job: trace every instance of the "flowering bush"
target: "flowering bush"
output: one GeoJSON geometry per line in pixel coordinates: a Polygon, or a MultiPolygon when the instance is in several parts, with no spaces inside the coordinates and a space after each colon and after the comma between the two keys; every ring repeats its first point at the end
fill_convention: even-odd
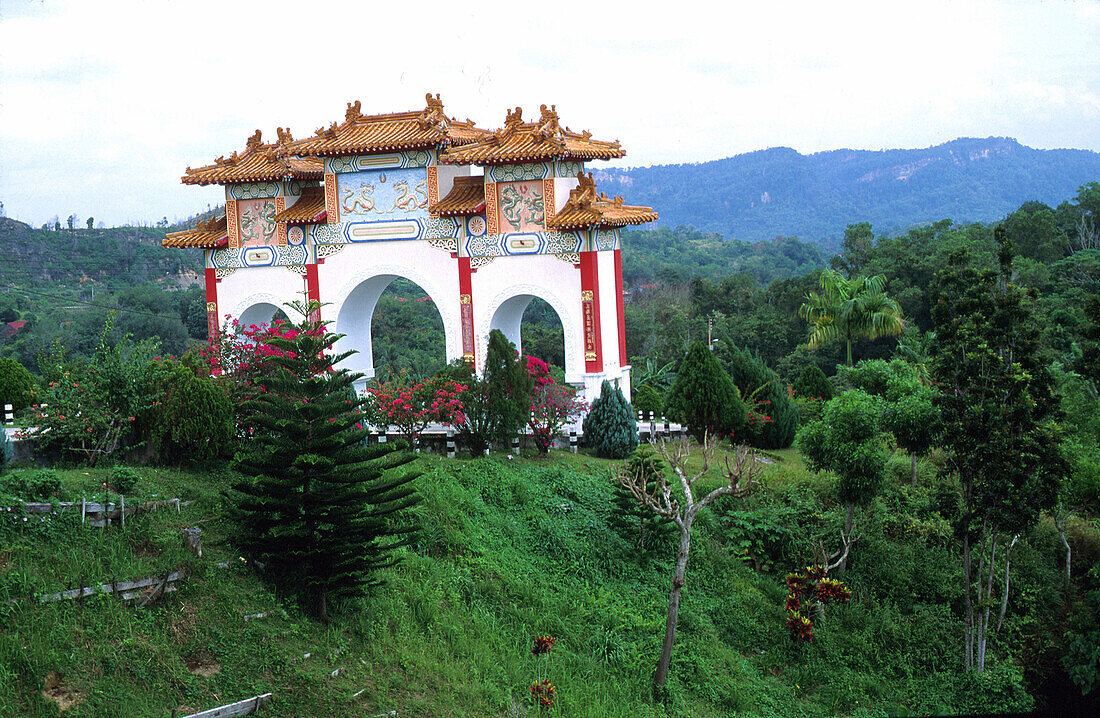
{"type": "Polygon", "coordinates": [[[45,389],[36,393],[29,414],[31,427],[20,435],[34,442],[40,450],[69,459],[81,460],[93,467],[100,458],[113,453],[133,436],[135,419],[152,404],[148,368],[157,346],[150,342],[135,343],[127,337],[112,346],[106,341],[111,332],[111,322],[107,321],[92,360],[84,362],[67,362],[60,350],[44,363],[45,389]]]}
{"type": "Polygon", "coordinates": [[[793,639],[797,642],[812,642],[814,624],[810,614],[814,613],[819,617],[823,615],[825,605],[832,602],[845,603],[851,598],[851,591],[840,581],[828,578],[826,568],[820,565],[806,567],[801,571],[788,574],[785,581],[788,587],[788,595],[785,607],[787,611],[787,625],[793,639]]]}
{"type": "Polygon", "coordinates": [[[571,386],[564,384],[557,384],[550,374],[548,364],[534,357],[528,356],[526,360],[526,369],[532,385],[528,425],[532,432],[534,441],[540,453],[546,454],[562,427],[570,421],[582,415],[587,407],[584,402],[576,398],[576,390],[571,386]]]}
{"type": "Polygon", "coordinates": [[[393,381],[369,386],[367,390],[371,398],[370,411],[375,420],[387,426],[394,424],[409,442],[414,442],[429,423],[438,423],[449,426],[459,425],[466,421],[460,396],[466,387],[453,381],[437,377],[408,385],[401,376],[393,381]]]}

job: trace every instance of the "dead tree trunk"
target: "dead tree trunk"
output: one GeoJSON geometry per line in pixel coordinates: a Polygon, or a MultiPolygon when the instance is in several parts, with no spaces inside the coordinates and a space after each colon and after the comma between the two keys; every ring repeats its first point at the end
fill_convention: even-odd
{"type": "Polygon", "coordinates": [[[716,442],[705,437],[703,447],[703,465],[701,470],[689,476],[685,468],[690,453],[687,437],[682,437],[680,441],[671,446],[663,440],[659,446],[659,451],[678,479],[679,489],[675,497],[666,476],[662,474],[648,486],[644,475],[634,476],[620,467],[615,478],[628,490],[639,504],[659,516],[671,519],[679,528],[680,540],[670,593],[665,633],[660,656],[653,678],[654,695],[660,693],[667,680],[676,633],[681,592],[686,582],[686,570],[690,551],[691,529],[697,513],[719,497],[725,495],[742,496],[748,493],[756,483],[757,466],[754,452],[746,446],[737,447],[732,465],[728,453],[725,458],[724,483],[697,501],[693,493],[693,487],[697,480],[707,474],[711,468],[716,442]]]}

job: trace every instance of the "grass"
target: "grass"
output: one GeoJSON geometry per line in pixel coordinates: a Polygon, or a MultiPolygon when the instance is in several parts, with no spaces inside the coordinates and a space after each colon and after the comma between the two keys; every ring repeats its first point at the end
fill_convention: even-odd
{"type": "MultiPolygon", "coordinates": [[[[0,532],[0,716],[57,716],[57,695],[73,698],[70,716],[155,716],[206,709],[269,691],[276,696],[264,716],[373,716],[396,709],[401,716],[535,716],[527,691],[537,671],[530,651],[534,635],[557,636],[548,669],[558,692],[553,712],[566,716],[881,716],[903,704],[931,706],[935,695],[919,704],[906,695],[919,689],[932,694],[926,669],[936,655],[909,660],[909,679],[893,668],[903,653],[942,639],[943,612],[880,621],[881,605],[868,596],[833,611],[814,645],[793,646],[785,630],[783,573],[807,558],[806,547],[791,546],[772,572],[753,572],[726,536],[724,516],[741,505],[715,506],[701,514],[696,526],[667,699],[655,705],[650,697],[650,680],[663,634],[673,547],[641,557],[611,527],[613,461],[555,451],[550,458],[421,459],[426,473],[419,481],[421,534],[374,596],[348,604],[328,626],[315,622],[257,578],[228,544],[220,491],[231,479],[230,474],[141,467],[136,499],[153,495],[196,500],[191,506],[128,520],[125,529],[96,530],[72,521],[0,532]],[[47,604],[4,600],[103,580],[140,578],[184,564],[193,570],[183,588],[143,610],[107,597],[47,604]],[[204,531],[204,556],[200,560],[184,551],[180,528],[199,525],[204,531]],[[244,615],[275,610],[267,619],[244,621],[244,615]]],[[[787,451],[765,470],[766,493],[743,506],[765,512],[777,496],[794,507],[799,522],[834,521],[829,507],[821,505],[822,481],[804,471],[796,454],[787,451]]],[[[107,470],[63,471],[64,492],[73,497],[103,491],[107,470]]]]}

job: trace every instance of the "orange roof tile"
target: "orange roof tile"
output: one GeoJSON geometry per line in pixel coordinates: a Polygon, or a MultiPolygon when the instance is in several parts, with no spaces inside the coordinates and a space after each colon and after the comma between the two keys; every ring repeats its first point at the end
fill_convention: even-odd
{"type": "Polygon", "coordinates": [[[304,189],[300,197],[295,204],[275,215],[275,221],[283,221],[289,225],[300,224],[308,224],[323,221],[326,212],[326,208],[323,188],[319,186],[312,186],[304,189]]]}
{"type": "Polygon", "coordinates": [[[604,193],[596,194],[596,186],[591,174],[578,173],[579,185],[570,191],[570,197],[564,207],[546,223],[547,229],[561,230],[586,228],[595,226],[604,227],[618,227],[652,222],[658,220],[658,213],[649,207],[623,205],[623,197],[608,198],[604,193]]]}
{"type": "Polygon", "coordinates": [[[612,142],[593,140],[589,132],[577,133],[561,126],[555,106],[542,105],[540,119],[533,122],[523,122],[521,107],[508,112],[504,128],[496,131],[480,141],[465,146],[449,149],[440,158],[441,162],[455,164],[496,164],[558,160],[572,160],[613,159],[625,156],[625,152],[616,141],[612,142]]]}
{"type": "Polygon", "coordinates": [[[476,176],[463,176],[455,177],[453,187],[447,195],[428,209],[433,216],[462,216],[480,214],[484,209],[485,202],[484,195],[484,178],[481,174],[476,176]]]}
{"type": "Polygon", "coordinates": [[[211,218],[197,223],[195,228],[167,234],[162,241],[162,245],[167,248],[215,248],[228,242],[226,215],[219,218],[211,218]]]}
{"type": "Polygon", "coordinates": [[[284,150],[292,154],[320,156],[338,156],[466,144],[486,137],[490,131],[476,127],[471,120],[459,121],[445,116],[439,95],[427,93],[425,109],[418,111],[369,115],[361,114],[361,102],[348,103],[345,122],[318,129],[314,136],[293,142],[284,150]]]}
{"type": "Polygon", "coordinates": [[[213,165],[194,169],[187,167],[182,183],[201,185],[272,181],[295,179],[320,179],[323,175],[323,164],[321,160],[309,157],[290,157],[280,156],[280,148],[293,141],[289,129],[278,128],[278,142],[265,144],[261,141],[261,131],[257,130],[248,140],[243,154],[239,155],[234,151],[230,158],[218,157],[213,165]]]}

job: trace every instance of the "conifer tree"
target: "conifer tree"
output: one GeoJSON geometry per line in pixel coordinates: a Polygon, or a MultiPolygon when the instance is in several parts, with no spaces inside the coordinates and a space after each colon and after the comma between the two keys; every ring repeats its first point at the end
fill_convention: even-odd
{"type": "Polygon", "coordinates": [[[667,399],[666,412],[673,420],[686,424],[691,435],[698,441],[702,441],[705,434],[712,436],[727,436],[737,427],[744,424],[746,410],[736,387],[726,372],[702,342],[696,342],[689,349],[683,360],[667,399]]]}
{"type": "Polygon", "coordinates": [[[731,342],[725,341],[721,350],[716,352],[737,388],[748,415],[756,420],[745,426],[735,427],[739,440],[757,448],[775,449],[788,447],[793,443],[798,425],[798,413],[790,398],[785,386],[777,373],[766,367],[763,362],[748,351],[737,347],[731,342]]]}
{"type": "Polygon", "coordinates": [[[348,393],[359,375],[332,366],[350,354],[328,354],[340,336],[329,332],[322,323],[308,318],[318,305],[291,304],[306,319],[267,338],[271,352],[271,370],[259,378],[260,392],[246,404],[252,435],[236,466],[252,479],[237,484],[230,496],[240,547],[263,564],[276,585],[298,595],[311,613],[326,621],[333,600],[359,595],[378,583],[377,570],[394,562],[393,550],[406,542],[412,528],[403,511],[418,501],[411,482],[417,473],[391,471],[415,459],[414,455],[398,451],[398,444],[365,445],[366,430],[359,409],[362,402],[348,393]]]}
{"type": "Polygon", "coordinates": [[[834,388],[825,374],[817,364],[811,364],[805,368],[796,380],[793,386],[794,391],[798,396],[821,399],[826,401],[834,397],[834,388]]]}
{"type": "Polygon", "coordinates": [[[612,386],[609,381],[604,381],[601,387],[601,394],[593,403],[582,424],[585,443],[596,450],[598,455],[609,458],[622,459],[629,455],[638,445],[638,431],[633,409],[618,387],[612,386]]]}
{"type": "Polygon", "coordinates": [[[519,356],[514,344],[508,340],[502,332],[494,329],[490,332],[483,375],[486,393],[486,408],[489,416],[490,438],[505,447],[525,424],[528,416],[531,391],[531,380],[519,356]]]}
{"type": "MultiPolygon", "coordinates": [[[[670,518],[656,514],[638,501],[622,481],[612,478],[614,508],[610,520],[611,527],[631,545],[639,559],[646,559],[658,544],[669,541],[675,526],[670,518]]],[[[631,486],[644,487],[646,494],[655,495],[660,478],[667,469],[667,465],[650,446],[639,446],[627,459],[622,469],[631,486]]]]}

